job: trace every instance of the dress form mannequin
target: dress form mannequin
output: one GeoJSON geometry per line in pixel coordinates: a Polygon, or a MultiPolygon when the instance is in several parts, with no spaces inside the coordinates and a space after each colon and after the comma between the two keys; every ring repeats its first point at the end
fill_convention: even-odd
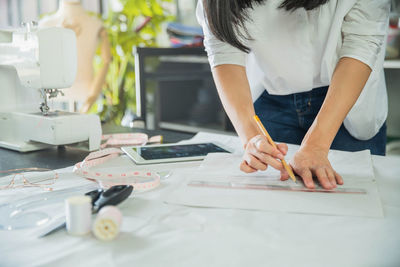
{"type": "Polygon", "coordinates": [[[111,59],[110,45],[107,33],[100,20],[88,14],[83,8],[79,0],[60,0],[60,6],[58,11],[54,14],[43,18],[39,23],[39,27],[62,27],[71,29],[75,31],[77,38],[78,64],[78,68],[76,80],[72,87],[63,91],[66,95],[59,100],[69,100],[70,106],[70,110],[76,111],[74,103],[84,103],[80,110],[82,112],[87,112],[96,100],[100,93],[103,86],[111,59]],[[99,44],[101,49],[102,66],[96,74],[94,75],[93,62],[96,50],[99,44]]]}

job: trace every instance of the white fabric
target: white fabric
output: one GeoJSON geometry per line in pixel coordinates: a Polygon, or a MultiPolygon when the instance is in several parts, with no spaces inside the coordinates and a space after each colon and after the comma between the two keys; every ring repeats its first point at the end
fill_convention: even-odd
{"type": "MultiPolygon", "coordinates": [[[[310,215],[225,209],[198,208],[168,205],[161,201],[180,180],[176,177],[192,175],[199,163],[182,165],[154,165],[154,171],[175,169],[174,174],[155,190],[136,195],[123,203],[119,207],[124,217],[120,234],[114,241],[106,243],[99,241],[93,236],[76,237],[70,236],[63,230],[43,239],[28,238],[23,231],[10,232],[0,231],[0,266],[83,266],[87,267],[108,266],[189,266],[193,267],[214,266],[346,266],[400,266],[398,254],[400,250],[400,181],[398,175],[400,171],[400,157],[381,157],[373,156],[373,166],[379,189],[384,211],[384,218],[372,218],[310,215]]],[[[88,183],[72,174],[72,168],[64,169],[57,186],[65,187],[88,183]]],[[[32,188],[28,190],[0,191],[0,204],[18,197],[19,193],[31,194],[42,192],[32,188]]],[[[104,168],[124,168],[133,163],[124,155],[105,164],[104,168]]],[[[212,140],[216,135],[201,134],[196,140],[212,140]]],[[[230,136],[226,143],[234,140],[230,136]]]]}
{"type": "MultiPolygon", "coordinates": [[[[386,120],[387,112],[387,99],[383,68],[385,38],[388,30],[388,17],[390,6],[390,0],[331,0],[326,4],[310,12],[300,8],[292,13],[276,8],[283,2],[279,0],[269,0],[260,6],[255,6],[253,10],[249,10],[249,17],[252,19],[245,24],[253,40],[244,42],[251,50],[254,57],[249,60],[251,69],[248,73],[261,71],[262,75],[248,75],[249,81],[253,91],[253,100],[260,96],[260,84],[272,95],[284,95],[308,91],[315,88],[329,85],[338,60],[343,57],[350,57],[361,61],[369,66],[373,71],[358,101],[345,119],[345,126],[354,137],[363,140],[369,139],[375,135],[386,120]]],[[[197,16],[205,34],[205,44],[211,67],[226,64],[235,64],[245,66],[247,54],[217,39],[211,32],[204,18],[202,1],[198,1],[197,16]]]]}

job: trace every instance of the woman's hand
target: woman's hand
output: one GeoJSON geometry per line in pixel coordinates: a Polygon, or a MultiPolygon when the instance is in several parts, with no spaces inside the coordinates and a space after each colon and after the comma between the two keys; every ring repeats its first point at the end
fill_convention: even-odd
{"type": "MultiPolygon", "coordinates": [[[[337,187],[337,184],[342,185],[343,181],[342,177],[333,169],[328,159],[328,151],[324,149],[320,148],[316,146],[312,146],[302,145],[296,153],[290,163],[295,173],[301,177],[306,187],[311,189],[315,188],[313,176],[317,177],[318,180],[322,187],[329,190],[337,187]]],[[[281,179],[286,181],[287,179],[281,179]]]]}
{"type": "Polygon", "coordinates": [[[316,176],[321,185],[326,189],[332,189],[336,188],[337,184],[343,184],[342,177],[334,171],[327,157],[329,149],[339,129],[348,113],[354,105],[366,84],[372,70],[368,65],[356,59],[344,57],[339,60],[334,72],[329,89],[322,106],[316,118],[304,137],[300,149],[295,155],[291,162],[291,166],[297,174],[301,176],[307,188],[314,188],[313,176],[316,176]]]}
{"type": "Polygon", "coordinates": [[[246,145],[242,163],[241,162],[240,168],[243,172],[250,173],[255,172],[259,170],[264,171],[270,166],[276,169],[281,171],[281,179],[285,180],[289,177],[282,164],[279,160],[283,160],[288,150],[287,144],[277,144],[277,149],[272,146],[268,141],[266,137],[262,135],[257,135],[250,140],[246,145]]]}

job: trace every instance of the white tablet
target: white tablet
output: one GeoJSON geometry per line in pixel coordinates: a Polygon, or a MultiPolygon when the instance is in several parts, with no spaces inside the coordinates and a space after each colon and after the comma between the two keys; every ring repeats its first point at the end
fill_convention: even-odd
{"type": "Polygon", "coordinates": [[[196,144],[168,144],[158,145],[136,146],[122,147],[122,150],[137,164],[144,164],[165,163],[187,161],[195,161],[204,159],[208,153],[223,152],[230,152],[228,149],[217,143],[198,143],[196,144]]]}

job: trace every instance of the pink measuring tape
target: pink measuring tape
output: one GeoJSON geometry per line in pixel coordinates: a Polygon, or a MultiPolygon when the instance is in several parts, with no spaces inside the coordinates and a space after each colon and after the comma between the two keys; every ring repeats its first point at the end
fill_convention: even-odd
{"type": "Polygon", "coordinates": [[[102,187],[107,188],[116,185],[132,185],[135,191],[146,191],[154,188],[160,185],[160,176],[157,172],[149,171],[134,171],[119,173],[111,173],[99,172],[90,170],[91,167],[97,166],[109,160],[118,156],[123,153],[120,149],[116,148],[110,148],[90,153],[82,162],[77,163],[74,167],[73,172],[78,175],[85,178],[98,181],[102,187]]]}
{"type": "Polygon", "coordinates": [[[102,138],[103,143],[100,147],[103,149],[107,147],[111,147],[132,146],[139,146],[144,145],[147,143],[161,143],[162,141],[162,136],[154,136],[150,138],[149,139],[147,134],[139,133],[127,133],[125,134],[115,134],[103,135],[102,138]]]}

